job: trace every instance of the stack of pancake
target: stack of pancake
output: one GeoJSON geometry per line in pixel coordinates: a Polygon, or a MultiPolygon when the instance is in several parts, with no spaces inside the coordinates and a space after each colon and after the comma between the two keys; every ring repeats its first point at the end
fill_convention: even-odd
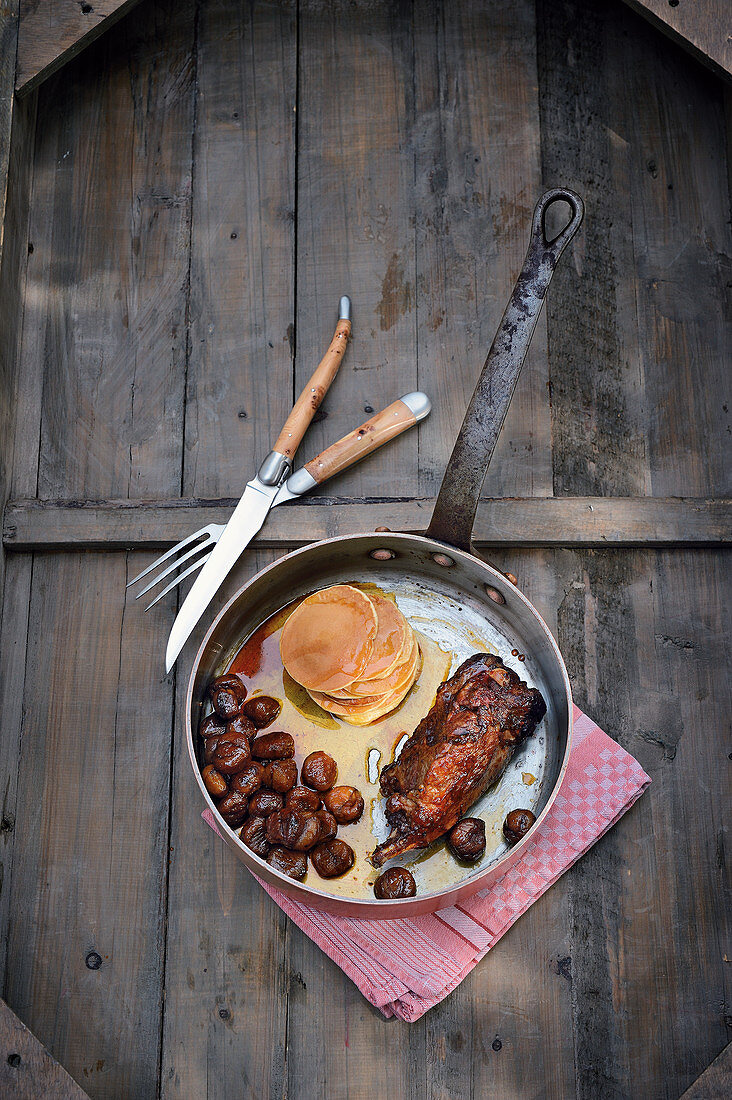
{"type": "Polygon", "coordinates": [[[418,677],[421,667],[421,652],[415,633],[395,603],[380,595],[366,593],[351,585],[339,584],[314,593],[302,601],[288,618],[281,635],[280,652],[284,667],[293,679],[302,685],[318,706],[353,725],[365,726],[386,715],[401,703],[418,677]]]}

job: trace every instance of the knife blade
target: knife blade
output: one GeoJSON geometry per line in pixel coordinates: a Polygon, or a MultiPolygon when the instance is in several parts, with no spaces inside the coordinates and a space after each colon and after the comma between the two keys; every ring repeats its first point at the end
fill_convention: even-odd
{"type": "Polygon", "coordinates": [[[225,529],[187,595],[173,624],[166,648],[166,672],[170,672],[180,652],[196,624],[244,549],[262,526],[280,489],[279,485],[266,485],[257,476],[249,482],[225,529]]]}

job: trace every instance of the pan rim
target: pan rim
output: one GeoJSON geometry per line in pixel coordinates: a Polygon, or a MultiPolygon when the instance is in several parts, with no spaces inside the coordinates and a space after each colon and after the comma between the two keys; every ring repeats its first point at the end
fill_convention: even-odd
{"type": "Polygon", "coordinates": [[[555,782],[546,802],[529,833],[483,870],[459,882],[421,896],[383,901],[370,898],[350,898],[323,892],[292,879],[271,866],[249,849],[223,819],[204,785],[196,754],[193,725],[193,691],[200,663],[220,623],[243,594],[261,578],[306,553],[318,548],[365,539],[373,541],[376,536],[386,549],[394,541],[420,547],[429,553],[444,552],[468,565],[478,564],[485,572],[503,584],[510,583],[504,574],[480,557],[430,537],[402,532],[383,532],[364,531],[311,542],[288,552],[252,575],[230,598],[215,616],[198,649],[189,676],[185,699],[186,738],[190,763],[197,783],[222,839],[237,849],[242,861],[254,875],[298,902],[325,912],[374,919],[393,919],[403,916],[437,911],[457,902],[478,892],[488,880],[496,880],[508,871],[538,834],[542,822],[551,808],[564,782],[572,747],[574,723],[574,704],[568,672],[558,644],[544,619],[516,584],[510,588],[538,623],[548,642],[560,670],[567,704],[567,734],[563,757],[555,782]]]}

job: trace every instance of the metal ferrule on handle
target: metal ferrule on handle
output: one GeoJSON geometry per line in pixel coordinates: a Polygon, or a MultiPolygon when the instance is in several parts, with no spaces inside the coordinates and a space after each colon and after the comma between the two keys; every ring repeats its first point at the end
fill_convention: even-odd
{"type": "Polygon", "coordinates": [[[584,203],[574,191],[559,188],[545,192],[534,210],[530,240],[523,266],[489,352],[458,436],[443,479],[427,536],[470,552],[472,530],[482,485],[526,355],[532,338],[550,281],[563,250],[578,230],[584,215],[584,203]],[[572,212],[571,219],[562,231],[550,241],[546,235],[546,212],[553,203],[560,200],[569,204],[572,212]]]}

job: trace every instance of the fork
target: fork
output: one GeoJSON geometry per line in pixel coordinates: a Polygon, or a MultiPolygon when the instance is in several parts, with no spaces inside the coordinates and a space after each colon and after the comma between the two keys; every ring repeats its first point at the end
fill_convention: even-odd
{"type": "MultiPolygon", "coordinates": [[[[425,418],[431,410],[431,403],[426,394],[416,390],[398,399],[332,445],[290,476],[281,488],[273,503],[273,507],[289,500],[296,499],[331,477],[358,462],[365,456],[425,418]]],[[[178,542],[128,583],[127,589],[153,574],[150,580],[136,595],[138,599],[190,562],[184,570],[170,580],[145,609],[149,610],[168,593],[189,576],[202,567],[225,528],[226,524],[211,524],[205,526],[178,542]]]]}

